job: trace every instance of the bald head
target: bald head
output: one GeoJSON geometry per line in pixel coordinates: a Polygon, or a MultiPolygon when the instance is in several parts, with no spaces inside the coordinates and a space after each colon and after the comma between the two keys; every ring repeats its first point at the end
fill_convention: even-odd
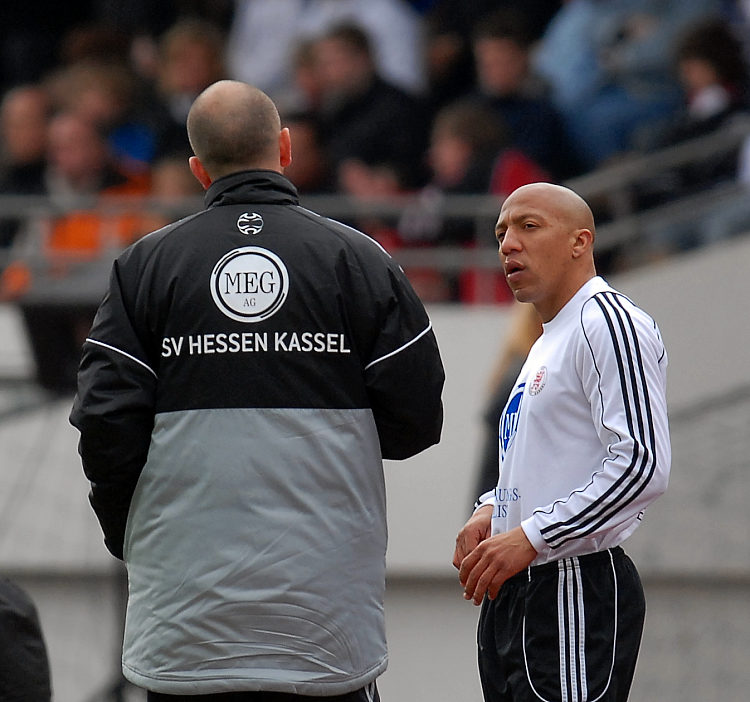
{"type": "Polygon", "coordinates": [[[569,224],[571,230],[576,229],[587,229],[594,233],[595,227],[593,213],[585,200],[572,190],[563,186],[544,182],[527,184],[519,187],[506,199],[506,203],[511,204],[515,200],[523,199],[553,211],[557,217],[569,224]]]}
{"type": "Polygon", "coordinates": [[[254,87],[238,81],[222,80],[206,88],[195,100],[188,114],[187,125],[188,135],[192,149],[212,179],[243,170],[260,168],[281,171],[279,137],[281,129],[279,114],[273,102],[266,94],[254,87]]]}

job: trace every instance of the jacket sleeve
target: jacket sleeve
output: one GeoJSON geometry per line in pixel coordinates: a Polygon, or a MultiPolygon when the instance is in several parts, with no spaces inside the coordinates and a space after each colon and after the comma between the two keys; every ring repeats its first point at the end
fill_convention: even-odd
{"type": "Polygon", "coordinates": [[[85,474],[91,484],[90,501],[102,528],[106,547],[116,557],[123,559],[123,543],[128,511],[136,484],[146,461],[154,419],[155,393],[157,380],[155,370],[149,365],[143,345],[134,326],[132,313],[126,301],[118,262],[114,262],[109,290],[98,311],[89,335],[84,344],[78,376],[78,390],[69,420],[80,432],[79,450],[85,474]]]}
{"type": "Polygon", "coordinates": [[[632,531],[649,504],[663,493],[667,486],[671,458],[666,403],[666,353],[654,321],[623,296],[608,293],[596,296],[587,302],[582,315],[583,337],[577,363],[583,391],[591,405],[591,417],[605,453],[601,466],[588,483],[577,487],[568,497],[538,510],[521,525],[539,553],[564,548],[567,555],[576,542],[586,541],[598,546],[610,532],[632,531]]]}
{"type": "Polygon", "coordinates": [[[395,263],[389,269],[390,289],[383,319],[370,357],[364,369],[367,388],[379,435],[382,456],[387,459],[403,459],[416,454],[430,446],[439,442],[442,428],[443,414],[441,397],[444,381],[444,371],[437,343],[430,320],[422,304],[403,273],[395,263]]]}

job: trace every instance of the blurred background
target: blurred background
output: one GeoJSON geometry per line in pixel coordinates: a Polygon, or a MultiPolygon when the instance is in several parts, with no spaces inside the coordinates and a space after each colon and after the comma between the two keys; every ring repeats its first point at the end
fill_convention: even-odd
{"type": "Polygon", "coordinates": [[[386,464],[390,528],[386,613],[392,662],[379,684],[384,701],[481,701],[475,658],[476,609],[463,600],[451,562],[453,542],[480,491],[495,480],[497,416],[507,382],[538,332],[500,276],[493,228],[504,197],[519,185],[540,180],[563,183],[587,198],[597,218],[598,271],[656,318],[668,348],[673,464],[670,488],[626,546],[642,572],[648,600],[646,631],[631,699],[666,702],[745,701],[750,684],[750,353],[750,139],[750,2],[737,0],[165,0],[5,3],[0,36],[0,574],[23,588],[38,610],[56,702],[145,699],[119,676],[119,653],[126,582],[122,568],[104,549],[76,452],[77,433],[67,423],[81,344],[106,285],[111,260],[129,243],[176,218],[202,209],[201,191],[189,172],[185,118],[193,98],[216,79],[229,78],[251,82],[273,96],[292,135],[294,162],[287,171],[306,207],[352,224],[380,242],[401,264],[430,312],[446,366],[444,439],[410,461],[386,464]]]}

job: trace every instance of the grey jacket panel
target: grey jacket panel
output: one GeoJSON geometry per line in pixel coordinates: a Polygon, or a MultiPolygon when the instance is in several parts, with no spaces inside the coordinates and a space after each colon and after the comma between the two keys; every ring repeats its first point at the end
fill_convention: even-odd
{"type": "Polygon", "coordinates": [[[134,494],[127,523],[124,553],[128,568],[130,592],[122,667],[128,680],[153,690],[177,694],[222,692],[236,689],[239,680],[245,689],[271,690],[309,695],[339,695],[366,685],[386,668],[386,650],[382,604],[384,586],[386,541],[384,480],[377,431],[370,409],[214,409],[169,412],[157,415],[148,457],[134,494]]]}

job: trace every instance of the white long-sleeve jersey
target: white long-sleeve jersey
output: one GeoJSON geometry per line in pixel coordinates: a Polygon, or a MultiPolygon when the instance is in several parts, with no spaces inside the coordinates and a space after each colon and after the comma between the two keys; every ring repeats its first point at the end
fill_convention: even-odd
{"type": "Polygon", "coordinates": [[[533,564],[599,551],[620,544],[636,529],[647,506],[666,489],[671,459],[665,392],[667,356],[657,325],[647,314],[598,276],[588,281],[551,321],[543,325],[543,334],[531,349],[502,415],[500,426],[500,475],[497,489],[480,497],[480,504],[493,504],[492,534],[502,533],[520,525],[539,554],[533,564]]]}

